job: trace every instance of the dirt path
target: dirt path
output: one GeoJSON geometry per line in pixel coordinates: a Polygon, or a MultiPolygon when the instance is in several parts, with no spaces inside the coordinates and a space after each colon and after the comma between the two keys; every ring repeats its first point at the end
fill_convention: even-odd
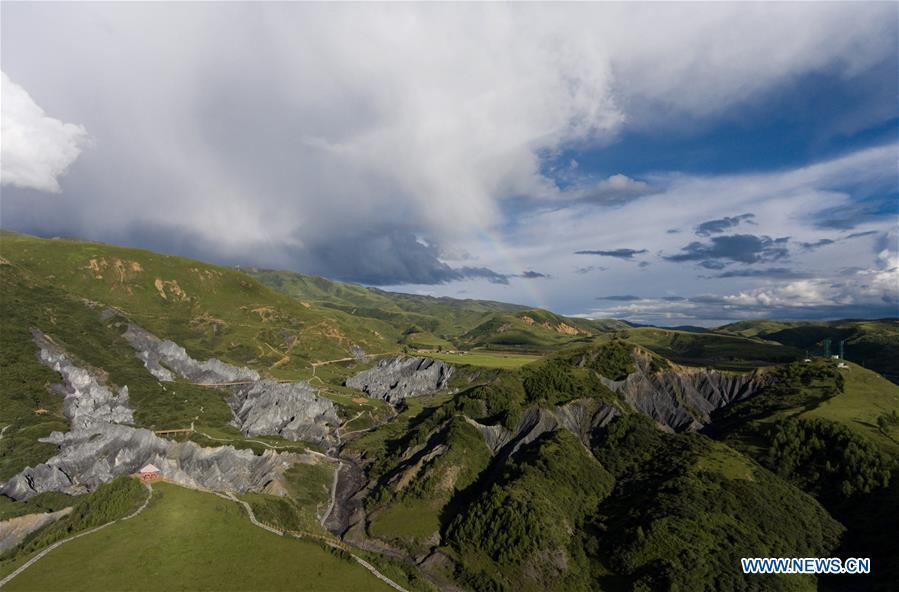
{"type": "MultiPolygon", "coordinates": [[[[409,592],[392,580],[383,574],[374,566],[360,557],[349,551],[346,545],[338,544],[325,537],[309,537],[314,538],[335,549],[341,550],[349,554],[354,560],[380,580],[399,592],[409,592]]],[[[244,507],[252,524],[279,536],[292,536],[295,538],[305,538],[298,535],[286,533],[268,525],[262,523],[258,521],[252,508],[247,502],[239,499],[231,493],[223,494],[216,492],[211,492],[222,498],[236,502],[244,507]]]]}
{"type": "Polygon", "coordinates": [[[131,514],[122,518],[111,521],[95,528],[84,531],[65,539],[56,542],[41,551],[17,569],[8,575],[0,581],[0,589],[39,560],[58,547],[68,542],[96,532],[106,528],[118,522],[128,520],[140,514],[148,505],[153,495],[152,485],[147,483],[148,494],[142,505],[131,514]]]}
{"type": "Polygon", "coordinates": [[[325,523],[333,511],[337,501],[337,489],[339,478],[339,474],[343,466],[342,462],[338,460],[338,464],[334,472],[330,493],[330,502],[326,511],[322,516],[320,520],[320,525],[325,528],[325,523]]]}

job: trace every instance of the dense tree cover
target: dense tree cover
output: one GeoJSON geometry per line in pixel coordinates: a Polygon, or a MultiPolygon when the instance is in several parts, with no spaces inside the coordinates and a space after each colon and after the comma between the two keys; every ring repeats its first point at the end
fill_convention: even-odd
{"type": "Polygon", "coordinates": [[[490,462],[490,454],[480,433],[460,416],[451,416],[421,444],[419,453],[402,462],[396,459],[391,471],[385,472],[374,491],[366,500],[367,506],[371,508],[393,501],[419,500],[441,497],[448,501],[451,494],[470,485],[490,462]],[[419,461],[420,457],[431,453],[436,449],[443,449],[442,453],[435,455],[419,467],[414,478],[400,490],[396,490],[393,484],[394,478],[419,461]],[[447,471],[456,472],[450,487],[445,488],[447,471]]]}
{"type": "Polygon", "coordinates": [[[484,565],[485,560],[500,568],[483,571],[469,566],[462,578],[475,589],[507,589],[513,581],[522,581],[520,569],[527,568],[531,582],[539,587],[558,589],[585,588],[589,572],[580,542],[583,523],[612,489],[614,478],[584,448],[572,433],[560,431],[545,436],[519,452],[465,509],[459,512],[446,531],[446,540],[468,566],[484,565]]]}
{"type": "MultiPolygon", "coordinates": [[[[576,348],[562,352],[556,355],[557,359],[564,361],[567,365],[586,368],[594,371],[600,375],[613,380],[621,380],[636,370],[633,358],[635,349],[633,345],[618,339],[614,339],[608,343],[584,348],[576,348]]],[[[660,368],[663,363],[660,358],[660,368]]]]}
{"type": "Polygon", "coordinates": [[[709,435],[727,437],[741,437],[766,440],[765,434],[759,433],[754,423],[758,420],[768,418],[780,412],[813,409],[825,401],[843,392],[845,381],[834,363],[829,360],[818,360],[812,363],[793,363],[778,367],[773,372],[770,385],[749,399],[727,406],[713,414],[713,424],[705,430],[709,435]]]}
{"type": "Polygon", "coordinates": [[[647,418],[635,414],[618,417],[597,437],[590,456],[571,433],[562,431],[547,435],[511,458],[493,480],[484,480],[482,492],[459,510],[443,536],[460,561],[459,581],[473,590],[601,589],[690,590],[784,590],[784,580],[774,576],[744,576],[738,566],[741,556],[825,556],[835,548],[843,528],[810,496],[739,454],[698,434],[673,434],[662,432],[647,418]]]}
{"type": "Polygon", "coordinates": [[[890,411],[892,412],[881,414],[877,419],[877,423],[878,427],[882,432],[886,432],[891,426],[899,426],[899,414],[896,410],[890,411]]]}
{"type": "Polygon", "coordinates": [[[847,499],[888,485],[891,477],[892,462],[872,443],[844,426],[823,419],[799,419],[791,418],[776,425],[771,436],[765,464],[780,475],[789,479],[805,490],[821,497],[847,499]]]}
{"type": "Polygon", "coordinates": [[[721,465],[753,466],[737,452],[713,443],[699,434],[667,434],[656,429],[645,417],[634,415],[618,418],[594,448],[594,453],[617,477],[615,489],[600,507],[594,533],[597,558],[614,573],[627,577],[635,589],[672,590],[739,590],[782,589],[782,581],[773,577],[745,576],[739,571],[739,558],[747,556],[823,556],[836,545],[842,528],[815,500],[760,467],[748,471],[744,478],[735,478],[724,470],[705,469],[702,461],[715,456],[721,465]]]}

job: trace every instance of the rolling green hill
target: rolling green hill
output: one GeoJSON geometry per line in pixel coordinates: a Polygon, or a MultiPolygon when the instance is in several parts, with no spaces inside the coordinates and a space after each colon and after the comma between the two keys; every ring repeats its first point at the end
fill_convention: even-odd
{"type": "Polygon", "coordinates": [[[628,323],[612,320],[592,320],[564,317],[544,310],[491,301],[444,298],[397,293],[288,272],[248,269],[247,273],[269,286],[305,302],[335,309],[360,317],[375,319],[390,323],[401,335],[400,344],[422,350],[484,348],[508,350],[544,351],[576,342],[604,331],[628,328],[628,323]]]}
{"type": "Polygon", "coordinates": [[[626,339],[670,360],[680,364],[698,366],[709,366],[725,370],[742,371],[770,365],[790,362],[802,359],[804,352],[796,348],[739,335],[722,334],[715,332],[698,333],[659,328],[640,327],[603,335],[599,340],[618,339],[626,339]]]}
{"type": "MultiPolygon", "coordinates": [[[[202,447],[229,444],[261,454],[271,446],[297,452],[311,447],[271,435],[248,438],[233,426],[226,392],[176,380],[167,387],[152,377],[122,335],[128,319],[183,346],[197,359],[218,358],[278,379],[308,379],[338,406],[341,421],[339,458],[287,468],[282,490],[241,494],[264,522],[320,535],[335,506],[347,511],[345,541],[372,551],[364,557],[403,576],[410,589],[429,589],[431,581],[477,591],[598,590],[840,590],[840,581],[827,578],[745,576],[737,569],[740,556],[871,556],[879,567],[869,582],[888,590],[899,562],[890,541],[899,525],[893,508],[899,506],[899,387],[855,362],[841,369],[833,359],[802,360],[812,341],[842,335],[848,359],[864,355],[867,368],[885,360],[898,342],[894,320],[813,325],[770,322],[741,323],[703,333],[563,317],[547,311],[493,302],[404,295],[290,273],[231,269],[144,251],[80,241],[46,240],[3,232],[0,248],[0,481],[49,458],[57,448],[37,439],[68,428],[60,394],[50,388],[60,377],[38,361],[30,329],[39,328],[78,362],[115,387],[127,385],[136,426],[154,429],[200,425],[191,438],[202,447]],[[388,404],[345,386],[345,378],[373,364],[354,359],[356,346],[374,354],[443,348],[434,355],[455,364],[448,389],[388,404]],[[700,390],[714,410],[704,417],[695,397],[700,390]],[[702,422],[668,421],[679,413],[702,422]]],[[[212,495],[164,484],[142,515],[60,547],[12,582],[10,589],[122,589],[150,571],[148,588],[233,589],[374,589],[381,584],[357,564],[314,543],[281,538],[252,526],[238,505],[212,495]]],[[[143,492],[131,479],[120,479],[74,499],[54,492],[23,502],[0,500],[3,518],[73,505],[73,514],[39,531],[0,562],[0,573],[7,573],[52,541],[131,511],[143,492]]]]}
{"type": "Polygon", "coordinates": [[[42,239],[4,232],[1,239],[4,268],[16,273],[32,290],[55,287],[74,297],[114,307],[150,331],[174,340],[199,360],[215,357],[231,363],[266,369],[276,376],[288,377],[296,375],[313,361],[348,357],[352,346],[356,345],[371,353],[397,350],[399,334],[390,324],[376,319],[358,317],[333,309],[301,302],[269,288],[237,270],[147,251],[81,241],[42,239]]]}
{"type": "Polygon", "coordinates": [[[817,355],[823,355],[823,343],[826,338],[831,340],[831,354],[838,354],[840,341],[845,339],[844,350],[846,359],[863,365],[882,374],[894,382],[899,383],[899,318],[874,320],[806,321],[789,322],[781,321],[743,321],[716,328],[717,332],[739,335],[772,341],[817,355]]]}

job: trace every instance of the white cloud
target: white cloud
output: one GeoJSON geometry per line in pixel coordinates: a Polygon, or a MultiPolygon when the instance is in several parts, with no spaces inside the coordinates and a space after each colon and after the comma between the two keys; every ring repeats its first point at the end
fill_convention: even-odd
{"type": "MultiPolygon", "coordinates": [[[[826,70],[848,77],[891,53],[892,6],[825,4],[653,4],[332,4],[269,3],[265,4],[128,4],[13,6],[4,10],[4,58],[40,81],[41,93],[67,97],[69,110],[87,124],[106,150],[86,172],[99,210],[116,214],[93,217],[93,225],[117,225],[138,218],[161,224],[187,224],[213,240],[239,250],[256,241],[295,242],[297,237],[399,218],[441,242],[462,241],[503,220],[500,200],[506,197],[559,198],[558,191],[542,169],[543,157],[569,147],[611,142],[622,130],[675,121],[704,121],[753,100],[795,76],[826,70]],[[57,65],[47,77],[42,55],[52,51],[57,65]]],[[[643,188],[614,177],[597,189],[630,194],[643,188]]]]}
{"type": "Polygon", "coordinates": [[[64,122],[49,116],[35,102],[25,89],[14,82],[4,73],[0,72],[2,79],[2,90],[0,100],[2,115],[2,124],[0,146],[0,179],[3,185],[9,185],[49,192],[60,192],[58,179],[78,157],[88,139],[88,134],[83,126],[64,122]]]}
{"type": "MultiPolygon", "coordinates": [[[[759,226],[739,230],[810,243],[836,234],[814,227],[813,217],[826,209],[853,206],[848,188],[859,182],[895,185],[895,146],[863,152],[819,165],[759,175],[698,176],[676,175],[591,177],[597,166],[582,149],[611,143],[624,132],[733,123],[772,94],[815,73],[853,85],[855,75],[891,58],[896,37],[895,6],[875,3],[525,4],[106,3],[69,5],[13,3],[3,7],[4,68],[38,97],[51,97],[101,141],[78,168],[78,234],[96,239],[129,240],[133,227],[155,236],[190,236],[222,262],[253,255],[269,266],[301,268],[314,259],[328,263],[316,272],[337,274],[342,263],[371,257],[358,266],[377,274],[388,250],[424,251],[417,267],[427,272],[437,258],[514,275],[531,268],[554,276],[546,282],[511,281],[509,287],[473,277],[435,290],[449,294],[470,282],[472,295],[547,304],[563,312],[587,311],[597,294],[708,293],[740,294],[764,285],[768,278],[697,279],[693,266],[661,260],[695,239],[693,227],[706,220],[752,212],[759,226]],[[592,274],[574,272],[598,265],[576,249],[649,249],[640,259],[653,263],[641,271],[635,261],[605,260],[592,274]],[[546,204],[546,210],[520,211],[524,203],[546,204]],[[569,183],[562,191],[553,182],[567,174],[569,183]],[[349,254],[340,247],[348,242],[361,245],[349,254]],[[550,160],[565,170],[546,171],[550,160]],[[386,248],[371,246],[387,236],[386,248]]],[[[872,258],[871,237],[794,255],[805,276],[824,278],[840,266],[866,267],[872,258]]],[[[31,210],[20,216],[23,227],[40,217],[31,210]]],[[[856,229],[882,232],[882,219],[856,229]]]]}

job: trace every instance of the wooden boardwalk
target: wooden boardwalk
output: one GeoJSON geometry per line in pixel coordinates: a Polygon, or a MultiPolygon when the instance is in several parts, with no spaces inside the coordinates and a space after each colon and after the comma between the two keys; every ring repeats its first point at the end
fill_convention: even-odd
{"type": "Polygon", "coordinates": [[[165,430],[160,430],[154,431],[154,434],[158,436],[162,435],[182,433],[193,433],[194,429],[192,428],[171,429],[165,430]]]}

